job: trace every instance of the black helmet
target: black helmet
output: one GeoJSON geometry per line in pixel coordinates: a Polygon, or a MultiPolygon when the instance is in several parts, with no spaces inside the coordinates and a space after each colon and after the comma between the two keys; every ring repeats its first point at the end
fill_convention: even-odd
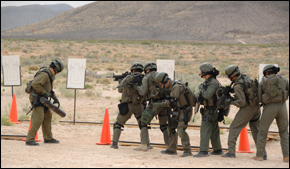
{"type": "Polygon", "coordinates": [[[276,74],[280,71],[280,68],[275,66],[276,65],[270,64],[268,65],[266,65],[263,69],[263,76],[264,74],[264,77],[266,72],[270,72],[276,74]]]}
{"type": "Polygon", "coordinates": [[[60,60],[56,59],[57,60],[52,61],[50,65],[50,68],[51,66],[54,70],[54,71],[59,73],[64,69],[64,65],[63,64],[60,60]]]}

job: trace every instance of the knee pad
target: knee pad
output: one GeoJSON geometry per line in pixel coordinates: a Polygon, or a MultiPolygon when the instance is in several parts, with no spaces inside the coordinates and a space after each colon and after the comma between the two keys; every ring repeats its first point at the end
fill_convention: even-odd
{"type": "Polygon", "coordinates": [[[140,120],[142,123],[149,125],[147,124],[151,124],[150,123],[154,116],[154,114],[152,110],[153,109],[146,109],[142,112],[140,120]]]}
{"type": "Polygon", "coordinates": [[[139,126],[140,131],[143,127],[147,127],[149,129],[148,125],[143,123],[142,123],[140,120],[138,124],[139,126]]]}
{"type": "Polygon", "coordinates": [[[165,131],[166,130],[168,125],[167,124],[165,125],[160,125],[160,128],[161,132],[165,131]]]}
{"type": "Polygon", "coordinates": [[[113,129],[121,129],[122,131],[121,127],[124,128],[124,126],[116,122],[115,122],[113,126],[113,129]]]}

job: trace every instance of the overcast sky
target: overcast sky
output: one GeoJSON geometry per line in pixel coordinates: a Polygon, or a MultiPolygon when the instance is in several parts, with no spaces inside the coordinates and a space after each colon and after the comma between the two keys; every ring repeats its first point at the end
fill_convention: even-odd
{"type": "Polygon", "coordinates": [[[66,3],[64,4],[68,4],[75,8],[78,7],[94,2],[95,1],[1,1],[1,7],[8,6],[17,6],[30,5],[35,4],[44,5],[61,4],[66,3]]]}

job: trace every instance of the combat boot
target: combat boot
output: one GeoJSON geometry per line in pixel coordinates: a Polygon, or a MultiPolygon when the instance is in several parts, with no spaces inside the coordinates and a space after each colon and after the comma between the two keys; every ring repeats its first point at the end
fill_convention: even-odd
{"type": "Polygon", "coordinates": [[[54,139],[48,140],[44,140],[44,143],[59,143],[59,140],[57,140],[53,138],[54,139]]]}
{"type": "Polygon", "coordinates": [[[147,149],[153,149],[153,146],[150,145],[150,142],[148,142],[147,145],[147,149]]]}
{"type": "Polygon", "coordinates": [[[224,154],[222,150],[221,149],[219,150],[215,150],[210,152],[210,155],[220,155],[224,154]]]}
{"type": "Polygon", "coordinates": [[[182,155],[181,156],[181,157],[192,156],[192,153],[190,152],[184,151],[182,155]]]}
{"type": "Polygon", "coordinates": [[[162,150],[161,153],[163,154],[176,155],[177,155],[177,152],[169,151],[171,150],[165,149],[167,150],[162,150]]]}
{"type": "Polygon", "coordinates": [[[29,141],[25,143],[27,144],[25,145],[32,146],[38,146],[40,144],[35,142],[36,141],[29,141]]]}
{"type": "Polygon", "coordinates": [[[254,156],[253,158],[252,156],[253,159],[259,161],[263,161],[263,157],[254,156]]]}
{"type": "Polygon", "coordinates": [[[114,141],[113,140],[113,144],[112,142],[111,148],[118,149],[118,143],[114,141]]]}
{"type": "Polygon", "coordinates": [[[207,151],[201,151],[197,154],[193,155],[193,157],[208,157],[209,155],[207,151]]]}
{"type": "Polygon", "coordinates": [[[221,157],[234,158],[236,158],[235,154],[231,154],[227,152],[226,154],[222,154],[221,157]]]}
{"type": "Polygon", "coordinates": [[[133,148],[133,150],[140,151],[147,151],[147,144],[139,144],[141,145],[135,148],[133,148]]]}
{"type": "Polygon", "coordinates": [[[283,160],[284,162],[288,162],[289,164],[289,157],[284,157],[283,160]]]}
{"type": "Polygon", "coordinates": [[[263,160],[267,160],[267,155],[264,155],[263,160]]]}

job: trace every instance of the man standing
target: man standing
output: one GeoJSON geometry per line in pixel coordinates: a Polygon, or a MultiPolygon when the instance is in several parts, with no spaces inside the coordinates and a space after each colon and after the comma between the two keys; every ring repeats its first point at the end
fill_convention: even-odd
{"type": "Polygon", "coordinates": [[[236,141],[242,129],[250,122],[250,127],[255,144],[257,144],[257,139],[259,120],[261,114],[259,105],[258,100],[258,87],[255,82],[249,76],[240,73],[238,66],[231,65],[226,68],[225,73],[228,77],[234,83],[233,90],[234,88],[235,98],[231,102],[229,99],[230,104],[234,105],[240,108],[230,126],[228,141],[228,152],[220,156],[225,157],[236,158],[235,154],[236,148],[236,141]]]}
{"type": "Polygon", "coordinates": [[[160,72],[155,76],[155,81],[159,86],[163,88],[167,88],[170,92],[170,97],[164,100],[160,103],[154,103],[153,106],[157,108],[167,107],[173,109],[174,111],[170,113],[172,115],[168,119],[169,123],[168,130],[170,136],[168,144],[166,150],[160,152],[164,154],[175,155],[177,154],[176,149],[177,151],[178,136],[180,137],[184,152],[180,157],[184,157],[192,155],[191,150],[189,137],[185,130],[187,129],[189,120],[191,119],[192,113],[192,106],[190,105],[195,105],[196,99],[195,94],[192,95],[193,99],[193,103],[190,103],[190,94],[185,84],[180,81],[173,81],[169,78],[168,74],[164,72],[160,72]],[[177,133],[176,131],[177,128],[177,133]]]}
{"type": "Polygon", "coordinates": [[[42,125],[42,130],[44,139],[44,143],[59,143],[59,141],[53,138],[51,130],[51,124],[52,114],[50,109],[39,102],[40,97],[46,97],[44,98],[52,97],[54,100],[53,104],[57,102],[59,105],[59,101],[52,89],[53,89],[53,80],[55,79],[55,75],[59,73],[64,69],[64,65],[61,61],[56,59],[56,60],[52,61],[49,68],[46,68],[37,73],[31,85],[33,89],[29,97],[31,103],[33,107],[33,111],[31,117],[31,128],[27,135],[26,141],[26,145],[34,146],[40,144],[35,142],[35,137],[37,132],[41,125],[42,125]]]}
{"type": "Polygon", "coordinates": [[[279,131],[280,139],[280,143],[282,148],[283,160],[285,162],[289,162],[289,146],[288,123],[288,114],[286,104],[286,100],[288,99],[289,91],[289,82],[286,78],[281,75],[276,75],[280,70],[280,68],[270,64],[264,67],[263,72],[264,76],[261,81],[259,85],[258,92],[259,102],[263,103],[263,111],[259,127],[259,130],[257,138],[257,154],[252,158],[259,161],[263,161],[263,157],[267,155],[265,147],[266,147],[267,136],[269,128],[275,118],[277,123],[279,131]]]}
{"type": "Polygon", "coordinates": [[[124,125],[131,117],[133,113],[135,117],[139,125],[139,123],[142,111],[144,110],[144,106],[143,104],[144,100],[143,96],[139,95],[138,90],[134,89],[132,81],[137,80],[137,79],[142,80],[142,79],[144,75],[142,74],[143,70],[143,66],[141,63],[135,62],[131,67],[131,75],[127,75],[121,82],[118,89],[119,93],[122,93],[121,103],[118,106],[120,111],[117,117],[117,120],[114,124],[113,135],[113,143],[111,147],[112,148],[118,149],[118,142],[122,131],[121,127],[124,127],[124,125]]]}
{"type": "Polygon", "coordinates": [[[147,151],[147,144],[149,141],[148,125],[149,125],[154,116],[158,115],[160,130],[162,131],[165,144],[168,144],[169,136],[168,137],[167,126],[167,120],[168,122],[167,116],[168,108],[158,108],[158,109],[153,107],[153,103],[160,102],[162,101],[162,96],[163,96],[167,95],[161,92],[165,92],[167,91],[160,90],[159,85],[155,83],[154,79],[157,74],[157,67],[156,63],[151,62],[147,62],[144,66],[144,69],[145,75],[142,81],[142,85],[140,86],[135,85],[134,87],[137,89],[140,95],[144,96],[149,103],[148,105],[142,113],[140,118],[139,127],[141,130],[140,137],[141,135],[141,145],[135,148],[134,149],[134,150],[141,151],[147,151]]]}
{"type": "Polygon", "coordinates": [[[200,65],[200,76],[205,79],[205,81],[199,85],[199,93],[197,97],[201,97],[202,99],[201,104],[204,105],[204,108],[201,108],[200,112],[202,116],[202,122],[200,130],[200,150],[198,154],[193,155],[193,157],[208,157],[209,141],[210,139],[214,151],[210,153],[213,155],[219,155],[223,154],[220,139],[220,132],[218,124],[218,113],[214,114],[215,108],[216,110],[218,104],[217,101],[217,97],[216,93],[217,89],[221,86],[219,82],[216,78],[216,77],[219,73],[219,71],[214,68],[210,63],[206,62],[200,65]]]}

